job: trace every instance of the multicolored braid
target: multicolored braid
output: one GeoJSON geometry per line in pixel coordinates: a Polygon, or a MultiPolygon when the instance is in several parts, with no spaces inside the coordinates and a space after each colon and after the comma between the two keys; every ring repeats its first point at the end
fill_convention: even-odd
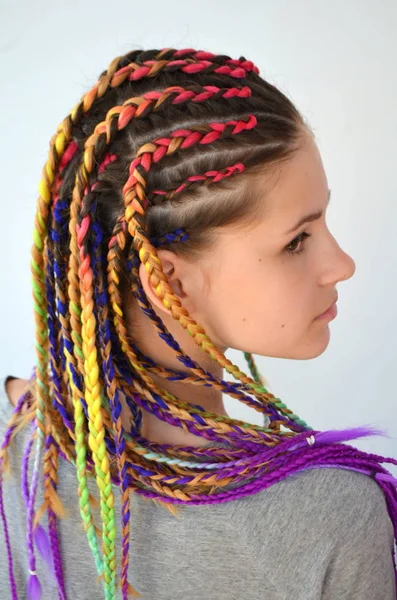
{"type": "MultiPolygon", "coordinates": [[[[93,553],[98,574],[102,574],[103,568],[103,562],[99,551],[96,532],[92,517],[90,505],[90,499],[87,489],[86,438],[84,415],[87,415],[87,406],[84,400],[82,391],[83,385],[78,372],[76,355],[81,358],[81,352],[73,346],[72,337],[69,333],[68,321],[70,317],[66,300],[67,294],[65,283],[65,276],[66,270],[63,264],[60,248],[67,238],[67,202],[56,196],[53,214],[53,237],[56,242],[57,258],[54,278],[57,283],[58,294],[58,301],[57,308],[61,325],[63,346],[62,365],[65,373],[69,374],[68,382],[74,409],[74,422],[68,415],[67,408],[58,403],[57,408],[61,413],[63,420],[67,426],[70,437],[75,440],[77,477],[79,486],[79,500],[80,510],[90,547],[93,553]]],[[[73,157],[78,147],[70,143],[69,152],[65,152],[63,165],[61,166],[62,170],[73,157]]],[[[61,180],[59,176],[57,182],[59,189],[61,180]]]]}
{"type": "Polygon", "coordinates": [[[50,141],[49,155],[39,187],[32,253],[32,265],[37,361],[29,392],[22,396],[14,412],[0,451],[0,515],[4,526],[12,599],[19,598],[3,501],[2,475],[7,466],[7,450],[20,429],[31,422],[32,430],[23,460],[22,493],[26,503],[29,568],[28,599],[39,600],[42,588],[36,573],[35,546],[39,550],[58,586],[58,598],[68,598],[57,529],[57,518],[67,518],[57,491],[59,459],[76,469],[80,513],[106,600],[116,600],[118,586],[124,599],[140,595],[129,582],[130,494],[135,493],[162,505],[177,517],[177,504],[208,504],[225,502],[256,493],[303,469],[334,467],[353,470],[372,477],[384,492],[394,530],[397,536],[397,480],[380,464],[397,461],[361,451],[343,442],[381,433],[370,427],[317,432],[268,390],[251,353],[244,352],[251,378],[227,359],[185,309],[168,282],[157,249],[164,246],[177,252],[199,249],[200,230],[194,219],[185,226],[183,208],[186,197],[197,199],[209,188],[210,208],[217,207],[217,193],[240,185],[261,167],[289,158],[304,123],[295,108],[281,93],[259,77],[259,70],[251,61],[189,49],[137,51],[115,58],[61,124],[50,141]],[[263,427],[211,412],[199,405],[186,402],[158,386],[153,377],[216,388],[263,414],[263,427]],[[186,370],[176,371],[158,365],[138,349],[126,324],[123,284],[186,370]],[[213,376],[185,353],[153,309],[143,289],[138,273],[142,263],[158,298],[204,352],[233,376],[236,382],[213,376]],[[174,426],[217,443],[219,447],[185,447],[154,443],[141,436],[143,409],[174,426]],[[115,488],[120,490],[121,518],[121,565],[117,578],[115,488]],[[95,525],[91,509],[97,500],[88,491],[88,477],[95,479],[99,495],[102,530],[95,525]],[[42,451],[44,504],[35,511],[42,451]],[[129,427],[122,423],[122,396],[128,409],[129,427]],[[35,453],[30,486],[27,473],[34,442],[35,453]],[[39,522],[47,511],[49,536],[39,522]],[[210,169],[196,168],[204,157],[210,169]],[[164,209],[163,217],[155,219],[157,207],[164,209]]]}

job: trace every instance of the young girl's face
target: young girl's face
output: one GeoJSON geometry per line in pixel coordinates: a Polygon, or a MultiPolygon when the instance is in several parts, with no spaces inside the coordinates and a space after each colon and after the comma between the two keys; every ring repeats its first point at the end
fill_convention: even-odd
{"type": "MultiPolygon", "coordinates": [[[[233,348],[266,356],[297,359],[309,359],[320,355],[327,347],[330,334],[329,327],[330,319],[317,319],[337,298],[336,283],[351,278],[355,271],[355,264],[352,258],[341,249],[326,225],[326,213],[329,196],[328,184],[321,158],[313,137],[308,136],[304,147],[274,175],[274,183],[264,199],[265,211],[262,219],[250,231],[228,227],[220,231],[216,251],[204,258],[201,267],[205,273],[206,292],[201,294],[202,302],[192,300],[197,322],[204,326],[207,334],[222,349],[233,348]],[[305,215],[322,212],[318,219],[295,226],[305,215]]],[[[261,181],[257,178],[257,193],[261,194],[261,181]]],[[[270,186],[266,177],[266,190],[270,186]]]]}

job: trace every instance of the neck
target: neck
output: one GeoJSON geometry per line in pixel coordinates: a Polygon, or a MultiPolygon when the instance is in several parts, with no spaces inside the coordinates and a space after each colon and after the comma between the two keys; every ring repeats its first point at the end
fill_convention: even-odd
{"type": "MultiPolygon", "coordinates": [[[[195,374],[178,360],[175,353],[158,334],[152,323],[142,312],[138,306],[138,310],[130,310],[126,316],[127,327],[134,343],[142,353],[149,357],[158,365],[168,369],[193,375],[195,374]]],[[[206,410],[218,415],[229,416],[225,409],[222,392],[213,387],[205,387],[201,385],[188,384],[181,381],[171,381],[151,372],[150,376],[157,386],[169,392],[185,403],[198,404],[206,410]]],[[[162,444],[201,446],[210,443],[208,439],[167,423],[142,408],[142,436],[151,441],[162,444]]],[[[176,320],[166,314],[161,313],[160,317],[171,334],[186,354],[202,368],[218,379],[222,378],[223,368],[202,350],[188,333],[176,320]]]]}

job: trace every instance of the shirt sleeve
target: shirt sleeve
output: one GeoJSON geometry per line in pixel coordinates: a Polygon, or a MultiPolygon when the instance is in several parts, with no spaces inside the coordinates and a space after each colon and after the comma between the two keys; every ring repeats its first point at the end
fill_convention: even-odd
{"type": "Polygon", "coordinates": [[[346,540],[335,548],[330,558],[323,585],[322,600],[396,600],[396,573],[393,561],[394,537],[393,525],[388,513],[383,492],[377,485],[369,487],[370,496],[365,498],[366,501],[360,517],[356,519],[349,530],[349,534],[346,540]]]}

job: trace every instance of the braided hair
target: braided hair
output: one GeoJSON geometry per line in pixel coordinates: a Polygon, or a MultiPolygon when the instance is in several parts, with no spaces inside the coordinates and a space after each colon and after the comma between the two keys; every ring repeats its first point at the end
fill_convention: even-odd
{"type": "Polygon", "coordinates": [[[269,172],[297,152],[307,123],[287,96],[259,76],[259,69],[250,61],[193,49],[136,50],[115,58],[61,124],[51,139],[49,153],[40,181],[31,260],[37,359],[28,387],[15,408],[0,450],[0,513],[4,525],[12,599],[18,596],[3,500],[2,477],[8,466],[7,450],[18,430],[29,425],[32,431],[23,459],[23,494],[25,499],[29,564],[28,598],[40,598],[41,586],[35,568],[35,547],[50,561],[61,599],[67,597],[57,530],[57,520],[66,516],[57,488],[59,460],[68,461],[76,470],[80,514],[106,599],[115,600],[118,586],[124,599],[141,594],[128,582],[129,556],[130,495],[134,493],[157,502],[177,516],[177,504],[206,504],[226,502],[255,493],[305,468],[336,467],[351,469],[372,476],[384,491],[391,520],[397,532],[397,482],[380,463],[397,461],[361,451],[342,442],[379,432],[365,427],[335,431],[317,432],[268,390],[251,353],[244,352],[251,377],[227,359],[185,309],[168,282],[156,249],[161,246],[190,259],[212,245],[214,228],[235,223],[256,223],[264,206],[254,196],[250,180],[257,172],[269,172]],[[185,402],[157,386],[151,375],[217,388],[263,414],[263,427],[209,412],[199,405],[185,402]],[[126,288],[189,373],[162,368],[137,348],[127,324],[123,295],[126,288]],[[220,379],[203,369],[184,352],[153,309],[141,285],[138,269],[143,263],[157,297],[201,348],[238,382],[220,379]],[[200,448],[157,444],[141,436],[142,408],[166,422],[219,444],[200,448]],[[95,478],[100,502],[101,530],[95,525],[91,509],[96,500],[88,491],[87,478],[95,478]],[[117,487],[121,510],[121,563],[118,571],[115,545],[117,526],[114,509],[117,487]],[[44,503],[36,510],[35,503],[41,464],[44,503]],[[122,422],[121,393],[131,416],[129,431],[122,422]],[[35,452],[31,482],[27,479],[28,463],[35,452]],[[48,513],[48,534],[39,521],[48,513]]]}

